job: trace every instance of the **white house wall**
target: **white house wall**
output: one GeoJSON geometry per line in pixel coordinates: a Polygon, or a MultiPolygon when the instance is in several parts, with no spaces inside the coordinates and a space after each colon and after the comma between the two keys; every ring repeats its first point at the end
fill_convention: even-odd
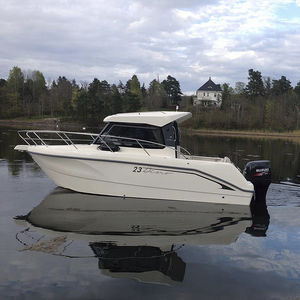
{"type": "Polygon", "coordinates": [[[213,91],[204,91],[202,90],[197,92],[196,96],[194,100],[194,105],[202,104],[206,106],[212,105],[221,106],[222,100],[221,102],[222,94],[222,93],[218,91],[219,92],[213,91]]]}

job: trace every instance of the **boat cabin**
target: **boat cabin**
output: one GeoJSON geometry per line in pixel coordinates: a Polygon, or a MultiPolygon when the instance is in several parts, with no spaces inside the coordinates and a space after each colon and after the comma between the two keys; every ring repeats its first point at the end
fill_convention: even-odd
{"type": "Polygon", "coordinates": [[[177,123],[179,123],[191,117],[191,113],[187,112],[142,112],[138,113],[130,113],[118,114],[106,117],[104,120],[107,124],[101,132],[95,143],[98,144],[104,144],[102,150],[113,150],[113,148],[117,151],[119,146],[126,147],[133,147],[157,149],[161,149],[167,146],[176,148],[179,144],[179,136],[177,123]]]}

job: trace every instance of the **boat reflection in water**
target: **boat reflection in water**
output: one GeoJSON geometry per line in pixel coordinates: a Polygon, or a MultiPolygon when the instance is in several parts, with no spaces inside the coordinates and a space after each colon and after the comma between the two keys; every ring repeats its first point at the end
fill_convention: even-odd
{"type": "MultiPolygon", "coordinates": [[[[56,255],[63,255],[69,257],[75,257],[67,253],[69,248],[74,248],[74,241],[83,241],[84,245],[88,244],[92,251],[91,255],[98,257],[98,265],[102,274],[107,276],[133,278],[145,282],[168,284],[183,281],[186,264],[180,256],[180,250],[185,245],[229,244],[234,242],[242,232],[246,231],[254,235],[264,235],[256,233],[257,229],[262,233],[262,227],[256,222],[251,225],[251,219],[250,208],[244,205],[226,205],[191,202],[141,199],[134,199],[83,194],[74,192],[60,188],[57,188],[25,217],[30,226],[17,234],[17,238],[24,246],[23,250],[40,251],[56,255]]],[[[252,204],[252,214],[255,210],[256,205],[252,204]]],[[[264,233],[268,227],[264,226],[264,233]]]]}

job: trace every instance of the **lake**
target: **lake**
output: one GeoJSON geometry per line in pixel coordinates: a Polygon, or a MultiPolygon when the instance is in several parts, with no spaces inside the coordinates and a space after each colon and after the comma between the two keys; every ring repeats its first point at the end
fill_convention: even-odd
{"type": "Polygon", "coordinates": [[[300,299],[300,144],[289,140],[183,135],[181,144],[195,155],[216,156],[228,156],[241,170],[248,161],[266,159],[271,160],[272,172],[272,182],[267,195],[267,207],[260,207],[252,221],[242,212],[231,211],[226,215],[204,211],[201,205],[171,201],[156,203],[127,201],[116,198],[112,201],[108,198],[71,192],[57,187],[26,154],[13,151],[15,145],[21,143],[15,130],[0,127],[0,217],[1,223],[0,266],[0,299],[199,299],[300,299]]]}

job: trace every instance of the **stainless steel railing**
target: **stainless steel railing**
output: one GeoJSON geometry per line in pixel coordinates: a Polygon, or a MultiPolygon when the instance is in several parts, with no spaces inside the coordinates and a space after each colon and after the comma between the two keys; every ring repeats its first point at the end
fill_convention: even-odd
{"type": "Polygon", "coordinates": [[[55,144],[65,144],[74,146],[77,150],[76,144],[85,143],[93,143],[98,136],[98,134],[79,132],[58,131],[40,130],[22,130],[17,133],[23,141],[28,145],[42,145],[47,146],[55,144]]]}
{"type": "Polygon", "coordinates": [[[175,147],[169,146],[159,143],[147,140],[133,138],[116,136],[110,135],[99,135],[98,138],[107,145],[111,152],[112,150],[108,145],[105,140],[105,138],[108,138],[120,140],[127,140],[136,142],[145,152],[148,156],[151,156],[148,151],[147,151],[143,145],[143,143],[155,145],[161,147],[166,147],[170,149],[171,149],[177,153],[177,154],[179,158],[181,154],[184,158],[189,159],[180,151],[183,150],[187,155],[191,156],[191,153],[190,155],[189,151],[182,147],[180,147],[180,150],[176,149],[175,147]]]}
{"type": "Polygon", "coordinates": [[[151,156],[143,144],[150,144],[161,147],[166,147],[172,149],[176,153],[179,158],[182,156],[187,159],[189,158],[180,151],[183,150],[187,155],[191,155],[187,150],[182,147],[178,150],[177,148],[158,143],[151,141],[134,138],[124,137],[109,135],[102,135],[91,133],[77,132],[42,130],[22,130],[17,133],[23,141],[28,145],[36,146],[41,145],[47,146],[61,144],[71,145],[78,150],[77,144],[90,144],[95,143],[95,141],[99,139],[101,143],[105,144],[108,149],[113,153],[113,149],[109,146],[109,142],[106,141],[107,138],[111,139],[122,140],[134,141],[148,156],[151,156]]]}

